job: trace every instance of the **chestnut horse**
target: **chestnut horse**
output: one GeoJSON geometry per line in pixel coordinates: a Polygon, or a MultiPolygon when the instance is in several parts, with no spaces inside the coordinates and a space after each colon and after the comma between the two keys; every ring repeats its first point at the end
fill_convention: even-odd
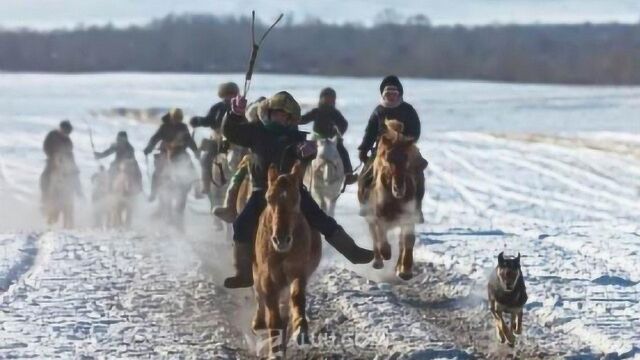
{"type": "Polygon", "coordinates": [[[63,227],[68,230],[74,226],[74,194],[77,190],[76,185],[77,168],[71,156],[67,154],[56,154],[52,160],[52,168],[49,179],[48,188],[45,189],[43,208],[48,225],[51,226],[58,222],[61,215],[63,219],[63,227]]]}
{"type": "Polygon", "coordinates": [[[109,195],[110,200],[109,219],[109,227],[130,227],[132,221],[135,196],[139,194],[141,190],[135,179],[135,170],[137,165],[134,160],[124,160],[117,165],[116,173],[112,180],[111,187],[111,191],[109,195]]]}
{"type": "Polygon", "coordinates": [[[426,169],[428,163],[420,154],[414,139],[403,135],[403,124],[395,120],[386,120],[386,130],[378,141],[378,146],[372,168],[373,174],[373,183],[367,197],[363,188],[359,188],[359,199],[361,203],[371,209],[367,219],[374,244],[374,258],[373,267],[380,270],[383,266],[383,260],[391,259],[391,249],[387,236],[388,232],[396,227],[400,227],[400,252],[396,267],[396,275],[406,281],[413,277],[412,269],[413,265],[413,249],[415,241],[416,207],[416,186],[418,174],[426,169]]]}
{"type": "Polygon", "coordinates": [[[318,232],[310,228],[300,209],[300,188],[304,171],[298,161],[289,174],[279,175],[277,169],[272,165],[269,169],[268,176],[267,205],[261,216],[255,242],[255,255],[253,265],[254,286],[257,302],[257,307],[252,327],[255,332],[268,329],[270,357],[281,356],[285,349],[285,325],[280,313],[280,295],[289,286],[289,313],[294,336],[299,344],[308,343],[308,325],[305,312],[306,302],[306,287],[308,279],[320,262],[322,250],[320,236],[318,232]]]}

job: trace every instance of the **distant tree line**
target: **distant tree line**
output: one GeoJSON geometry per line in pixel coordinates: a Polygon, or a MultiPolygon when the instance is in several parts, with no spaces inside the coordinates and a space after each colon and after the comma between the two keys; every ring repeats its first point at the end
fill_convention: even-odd
{"type": "MultiPolygon", "coordinates": [[[[351,24],[335,25],[311,19],[299,24],[285,23],[272,32],[260,54],[257,69],[264,72],[330,75],[377,76],[393,73],[403,76],[456,79],[476,79],[518,82],[589,84],[640,84],[640,25],[605,24],[561,25],[519,25],[470,27],[454,26],[433,27],[426,16],[418,15],[399,23],[383,18],[372,27],[351,24]]],[[[250,19],[199,15],[169,16],[145,25],[118,29],[112,26],[88,27],[47,32],[0,29],[0,71],[96,72],[102,71],[237,72],[246,70],[250,48],[249,33],[250,19]]],[[[256,32],[262,32],[266,25],[258,24],[256,32]]]]}

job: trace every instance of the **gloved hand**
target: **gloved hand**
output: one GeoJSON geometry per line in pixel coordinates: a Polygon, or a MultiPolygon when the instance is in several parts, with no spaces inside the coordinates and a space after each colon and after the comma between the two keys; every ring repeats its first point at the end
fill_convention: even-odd
{"type": "Polygon", "coordinates": [[[153,150],[149,148],[145,148],[143,152],[145,156],[149,155],[152,151],[153,150]]]}
{"type": "Polygon", "coordinates": [[[246,98],[245,98],[240,95],[238,95],[231,100],[231,112],[237,115],[244,116],[247,105],[247,101],[246,98]]]}
{"type": "Polygon", "coordinates": [[[93,154],[94,154],[94,158],[97,160],[99,157],[99,153],[94,151],[93,154]]]}
{"type": "Polygon", "coordinates": [[[367,153],[369,152],[365,150],[360,150],[359,154],[359,158],[362,163],[366,163],[368,160],[369,159],[367,153]]]}
{"type": "Polygon", "coordinates": [[[191,117],[191,118],[189,122],[190,126],[194,128],[197,127],[199,119],[198,117],[191,117]]]}
{"type": "Polygon", "coordinates": [[[195,152],[194,151],[194,155],[198,161],[199,160],[201,159],[201,151],[199,150],[195,152]]]}
{"type": "Polygon", "coordinates": [[[219,149],[221,153],[227,153],[230,147],[230,143],[228,140],[224,139],[221,143],[220,148],[221,149],[219,149]]]}
{"type": "Polygon", "coordinates": [[[310,141],[308,140],[298,146],[298,150],[300,158],[304,160],[312,158],[316,158],[315,157],[317,153],[317,146],[315,141],[310,141]]]}

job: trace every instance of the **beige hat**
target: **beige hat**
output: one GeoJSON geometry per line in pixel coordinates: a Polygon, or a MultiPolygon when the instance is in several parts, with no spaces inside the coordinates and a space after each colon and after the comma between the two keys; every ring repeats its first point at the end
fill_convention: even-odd
{"type": "Polygon", "coordinates": [[[183,112],[181,108],[172,108],[169,113],[170,117],[172,120],[176,120],[178,122],[182,122],[183,120],[183,112]]]}

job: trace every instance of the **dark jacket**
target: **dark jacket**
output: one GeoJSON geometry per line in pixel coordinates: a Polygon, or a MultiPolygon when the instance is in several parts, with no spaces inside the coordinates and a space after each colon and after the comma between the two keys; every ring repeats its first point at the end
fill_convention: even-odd
{"type": "Polygon", "coordinates": [[[253,154],[251,165],[251,171],[253,190],[267,190],[267,175],[270,164],[276,164],[281,173],[289,172],[297,159],[302,160],[298,151],[298,146],[306,140],[306,133],[293,129],[288,130],[281,132],[275,132],[269,129],[261,122],[253,122],[249,123],[244,117],[228,112],[224,120],[222,126],[223,135],[232,143],[252,149],[253,154]]]}
{"type": "Polygon", "coordinates": [[[336,135],[335,128],[337,128],[341,135],[347,131],[348,123],[340,111],[333,106],[327,105],[322,105],[303,115],[300,124],[303,125],[313,122],[313,131],[321,137],[324,138],[330,138],[336,135]]]}
{"type": "Polygon", "coordinates": [[[385,127],[384,123],[386,119],[393,120],[398,120],[404,124],[404,135],[409,136],[417,140],[420,136],[421,130],[421,126],[419,118],[416,111],[410,104],[404,102],[394,108],[389,108],[379,105],[375,108],[370,118],[366,128],[364,137],[361,144],[358,148],[361,151],[367,151],[372,150],[379,137],[384,131],[385,127]]]}
{"type": "Polygon", "coordinates": [[[170,122],[166,122],[161,125],[157,131],[151,138],[145,149],[145,153],[152,152],[158,142],[162,141],[161,150],[163,152],[168,143],[177,142],[181,142],[183,146],[183,149],[187,147],[191,149],[194,153],[197,151],[197,147],[189,132],[187,125],[183,123],[174,124],[170,122]]]}
{"type": "Polygon", "coordinates": [[[43,145],[43,149],[48,159],[49,158],[53,158],[54,155],[62,153],[69,155],[73,158],[73,145],[71,140],[68,135],[64,134],[59,130],[52,130],[46,135],[43,145]]]}
{"type": "Polygon", "coordinates": [[[115,153],[116,155],[115,162],[120,162],[127,159],[135,159],[134,149],[130,143],[126,142],[121,144],[116,143],[112,145],[105,151],[96,153],[96,158],[99,159],[105,158],[115,153]]]}
{"type": "Polygon", "coordinates": [[[197,127],[209,127],[217,131],[221,128],[223,119],[226,114],[230,109],[230,106],[225,103],[226,102],[221,101],[213,105],[210,109],[208,113],[205,117],[195,117],[193,121],[192,126],[197,127]]]}

